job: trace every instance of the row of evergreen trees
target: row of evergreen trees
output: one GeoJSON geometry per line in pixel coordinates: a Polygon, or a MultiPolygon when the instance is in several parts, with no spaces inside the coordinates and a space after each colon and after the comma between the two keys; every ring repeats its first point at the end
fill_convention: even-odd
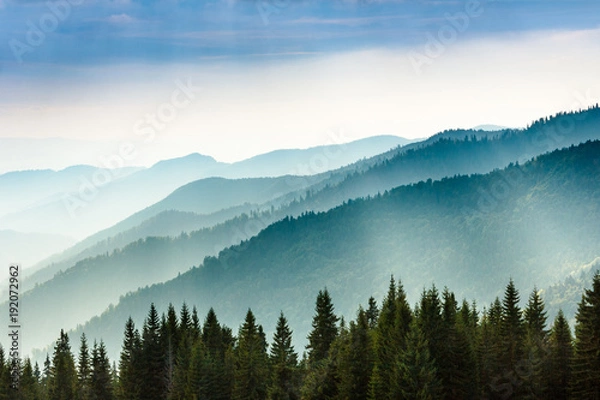
{"type": "Polygon", "coordinates": [[[77,360],[72,353],[68,336],[62,331],[51,356],[47,356],[42,370],[27,359],[12,365],[0,351],[0,399],[100,400],[219,399],[571,399],[600,399],[600,276],[596,273],[592,289],[584,291],[577,313],[574,340],[565,316],[560,311],[549,330],[543,301],[536,289],[530,294],[525,310],[521,310],[519,293],[511,279],[502,299],[497,299],[479,314],[475,304],[458,304],[453,293],[446,289],[440,294],[434,286],[424,292],[414,309],[409,306],[402,285],[391,279],[388,293],[380,308],[371,297],[366,309],[359,308],[356,319],[347,324],[335,314],[332,301],[326,289],[319,292],[307,348],[301,360],[292,345],[292,332],[283,313],[279,317],[271,345],[250,309],[237,335],[220,323],[212,308],[201,325],[195,307],[191,312],[184,303],[178,316],[172,305],[161,318],[153,304],[140,333],[131,318],[126,323],[123,343],[118,367],[110,364],[103,342],[95,342],[90,350],[86,337],[82,335],[77,360]],[[11,373],[19,370],[19,389],[11,389],[11,373]]]}

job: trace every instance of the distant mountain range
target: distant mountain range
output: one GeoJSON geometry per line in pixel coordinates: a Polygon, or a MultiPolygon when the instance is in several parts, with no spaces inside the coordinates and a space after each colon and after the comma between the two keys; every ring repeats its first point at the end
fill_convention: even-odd
{"type": "MultiPolygon", "coordinates": [[[[270,226],[249,240],[224,250],[216,257],[207,257],[202,264],[164,284],[157,284],[122,297],[118,304],[73,333],[78,336],[84,330],[89,337],[104,338],[112,352],[118,352],[123,322],[130,314],[140,325],[152,301],[163,311],[170,302],[180,307],[183,301],[197,305],[201,314],[213,305],[224,324],[235,324],[249,307],[268,326],[273,325],[281,309],[294,323],[295,338],[301,341],[310,327],[314,296],[320,288],[327,287],[335,301],[338,313],[351,317],[357,304],[365,302],[371,293],[383,297],[391,273],[401,279],[411,302],[416,301],[421,290],[432,283],[453,287],[458,296],[468,294],[487,302],[500,294],[497,282],[512,277],[526,293],[535,285],[546,287],[566,276],[574,265],[584,265],[600,255],[600,143],[596,141],[544,155],[522,165],[515,165],[483,175],[462,176],[404,186],[371,198],[350,201],[325,213],[307,213],[298,218],[286,218],[270,226]]],[[[138,253],[146,253],[155,248],[152,257],[165,257],[168,247],[153,245],[138,253]]],[[[128,267],[112,275],[114,280],[129,280],[128,267]]],[[[38,304],[43,298],[41,292],[23,299],[38,304]]],[[[64,288],[76,286],[75,282],[63,281],[64,288]]],[[[76,292],[70,298],[79,298],[76,292]]]]}
{"type": "Polygon", "coordinates": [[[0,204],[0,229],[9,229],[21,232],[39,232],[64,235],[81,239],[108,227],[136,212],[160,200],[179,187],[195,180],[210,177],[223,177],[233,179],[268,176],[281,176],[286,174],[311,175],[344,166],[365,157],[369,157],[410,142],[406,139],[393,136],[379,136],[344,144],[325,146],[302,150],[284,150],[265,154],[234,164],[219,163],[210,157],[194,154],[184,157],[160,162],[147,169],[135,169],[105,170],[94,167],[80,167],[57,172],[49,171],[30,171],[16,172],[0,175],[0,188],[4,194],[0,204]]]}
{"type": "MultiPolygon", "coordinates": [[[[508,130],[491,135],[481,131],[446,131],[422,143],[412,144],[361,162],[330,174],[330,178],[317,183],[298,197],[279,202],[276,208],[270,203],[246,208],[249,215],[234,219],[211,229],[206,229],[175,238],[145,238],[144,232],[176,234],[177,225],[191,229],[195,225],[208,227],[244,211],[244,207],[221,211],[211,216],[203,216],[185,211],[170,210],[160,203],[155,206],[158,214],[151,213],[129,225],[127,230],[114,230],[115,236],[104,238],[59,262],[45,271],[56,271],[58,266],[66,272],[28,293],[32,302],[43,304],[45,296],[55,299],[74,297],[93,289],[89,282],[111,288],[102,296],[66,306],[70,308],[61,321],[38,318],[33,321],[37,331],[53,334],[53,325],[68,326],[89,318],[128,291],[147,284],[163,281],[199,263],[206,255],[215,255],[223,248],[252,237],[268,225],[288,215],[297,216],[309,210],[321,211],[330,209],[348,199],[376,195],[399,185],[429,179],[440,179],[446,176],[488,171],[551,149],[597,137],[600,120],[600,110],[592,109],[576,114],[562,114],[538,121],[525,130],[508,130]],[[559,137],[556,130],[570,120],[577,121],[570,131],[562,131],[559,137]],[[115,285],[114,276],[127,273],[127,279],[120,279],[115,285]]],[[[175,192],[170,201],[173,207],[189,207],[188,195],[177,198],[183,192],[194,198],[194,184],[187,189],[175,192]]],[[[41,315],[52,311],[43,305],[35,311],[41,315]]],[[[49,273],[37,282],[51,278],[49,273]]]]}

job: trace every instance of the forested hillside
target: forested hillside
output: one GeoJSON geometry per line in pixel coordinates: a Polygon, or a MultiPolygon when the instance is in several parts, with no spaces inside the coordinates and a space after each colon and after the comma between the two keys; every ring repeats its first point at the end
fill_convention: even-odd
{"type": "MultiPolygon", "coordinates": [[[[62,254],[37,265],[34,269],[48,267],[37,275],[31,278],[32,285],[44,282],[60,270],[65,270],[85,258],[122,248],[130,243],[149,236],[168,236],[212,226],[236,216],[256,209],[267,210],[276,209],[273,219],[261,222],[270,223],[287,215],[297,216],[306,211],[325,211],[340,204],[345,200],[373,195],[398,186],[429,179],[438,179],[459,174],[485,173],[497,168],[503,168],[511,162],[524,161],[542,153],[588,140],[600,138],[600,108],[594,107],[577,113],[562,113],[552,117],[540,119],[524,130],[506,130],[498,132],[490,132],[467,130],[454,130],[442,132],[422,142],[409,144],[331,172],[308,177],[288,177],[282,186],[282,179],[268,180],[257,180],[258,185],[253,187],[254,180],[240,181],[201,180],[182,187],[162,201],[135,214],[112,227],[93,235],[62,254]],[[180,215],[176,213],[155,216],[166,210],[192,211],[203,215],[190,217],[174,234],[172,227],[180,222],[180,215]],[[265,196],[248,195],[248,186],[257,191],[263,190],[266,183],[278,190],[261,193],[274,195],[278,191],[283,195],[264,204],[265,196]],[[224,202],[217,201],[226,191],[239,185],[240,189],[234,199],[229,198],[224,202]],[[204,214],[214,209],[215,205],[222,207],[210,216],[204,214]],[[225,188],[215,187],[215,183],[225,183],[225,188]],[[222,209],[237,204],[234,208],[222,209]]],[[[318,160],[332,158],[330,153],[318,154],[318,160]]],[[[309,168],[301,163],[297,172],[309,168]]],[[[197,254],[198,259],[206,254],[197,254]]]]}
{"type": "Polygon", "coordinates": [[[575,337],[562,311],[549,321],[544,300],[535,288],[523,299],[512,279],[502,295],[482,309],[464,300],[460,301],[447,287],[441,293],[435,285],[423,290],[415,307],[410,306],[403,284],[392,277],[387,292],[380,304],[371,296],[349,322],[339,315],[327,288],[318,291],[305,353],[301,355],[294,344],[297,333],[292,330],[284,311],[265,321],[276,327],[269,337],[252,310],[248,308],[236,334],[220,321],[211,307],[202,322],[195,306],[182,305],[179,314],[171,303],[161,315],[153,303],[140,329],[130,317],[124,323],[120,356],[112,365],[104,341],[80,335],[78,352],[70,336],[62,330],[52,352],[48,353],[42,366],[29,360],[7,359],[0,348],[0,397],[26,400],[45,399],[160,400],[225,399],[304,399],[375,400],[391,398],[406,399],[594,399],[600,395],[598,353],[600,349],[600,273],[596,272],[590,289],[584,289],[577,307],[575,337]]]}
{"type": "Polygon", "coordinates": [[[287,218],[270,226],[254,238],[220,252],[219,257],[207,257],[202,265],[164,284],[156,285],[125,296],[118,305],[87,324],[83,329],[91,336],[102,337],[113,346],[117,340],[113,333],[119,322],[131,315],[139,322],[149,301],[163,307],[170,302],[180,306],[184,301],[198,305],[203,312],[214,303],[225,323],[232,324],[250,303],[259,318],[273,319],[282,308],[297,325],[293,327],[303,339],[310,307],[305,294],[325,285],[338,300],[338,308],[343,315],[350,315],[355,305],[371,294],[381,296],[391,273],[403,278],[410,302],[415,301],[424,285],[440,281],[455,289],[459,298],[469,295],[488,303],[499,293],[494,283],[506,276],[513,276],[517,283],[534,282],[544,288],[564,278],[574,267],[594,260],[600,253],[600,233],[597,228],[600,221],[600,141],[588,143],[544,155],[522,165],[514,165],[485,175],[462,176],[401,187],[373,198],[350,201],[326,213],[308,213],[298,218],[287,218]]]}

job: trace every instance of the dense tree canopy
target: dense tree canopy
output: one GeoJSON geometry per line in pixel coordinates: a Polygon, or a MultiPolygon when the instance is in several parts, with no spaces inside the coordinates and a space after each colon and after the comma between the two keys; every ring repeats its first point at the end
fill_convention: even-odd
{"type": "Polygon", "coordinates": [[[511,399],[595,399],[600,393],[600,276],[597,272],[591,288],[584,291],[577,316],[574,341],[567,321],[561,311],[551,326],[547,326],[545,305],[539,290],[532,291],[523,310],[519,305],[519,293],[513,280],[509,281],[502,301],[497,299],[480,313],[468,301],[457,302],[453,293],[447,288],[440,294],[435,286],[423,291],[419,302],[412,310],[407,304],[402,284],[392,278],[387,295],[379,308],[373,298],[368,300],[368,310],[359,307],[356,317],[347,324],[334,313],[333,301],[326,289],[318,292],[307,357],[300,361],[292,345],[292,332],[284,315],[280,313],[271,343],[267,342],[263,329],[249,308],[236,336],[218,321],[215,311],[210,309],[202,325],[185,304],[178,315],[171,306],[162,319],[152,303],[141,335],[130,318],[126,321],[119,365],[111,366],[104,343],[94,340],[91,350],[85,335],[81,336],[77,360],[73,355],[68,335],[62,331],[43,367],[43,372],[29,360],[10,360],[0,347],[0,399],[36,400],[101,399],[259,399],[282,400],[307,399],[511,399]],[[11,389],[11,375],[17,368],[18,389],[11,389]]]}

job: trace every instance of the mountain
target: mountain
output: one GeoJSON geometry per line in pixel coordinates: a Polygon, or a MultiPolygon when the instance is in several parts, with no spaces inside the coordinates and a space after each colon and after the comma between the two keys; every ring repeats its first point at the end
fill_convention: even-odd
{"type": "MultiPolygon", "coordinates": [[[[507,164],[541,148],[540,135],[577,115],[577,124],[570,134],[563,137],[564,142],[575,141],[579,138],[599,133],[594,129],[600,122],[600,109],[593,109],[580,114],[564,114],[545,120],[542,125],[534,124],[527,130],[508,131],[490,138],[464,135],[465,131],[449,131],[448,137],[462,137],[461,140],[442,137],[430,144],[404,151],[397,150],[396,156],[376,164],[362,173],[354,172],[336,185],[326,185],[316,192],[308,191],[301,200],[295,200],[278,208],[262,207],[263,211],[226,222],[213,229],[205,229],[174,238],[142,238],[128,245],[118,242],[124,246],[115,251],[104,246],[105,253],[87,253],[90,258],[76,261],[72,264],[57,264],[52,267],[55,272],[59,267],[64,271],[49,281],[33,288],[30,294],[40,305],[36,311],[43,315],[51,312],[51,303],[46,303],[42,298],[64,299],[63,303],[99,285],[108,287],[102,296],[87,298],[83,301],[63,306],[68,313],[61,321],[40,319],[32,323],[38,332],[50,332],[61,327],[71,327],[79,321],[89,318],[117,299],[119,295],[144,285],[166,280],[194,265],[208,255],[215,255],[224,247],[236,244],[253,236],[270,224],[288,215],[297,216],[309,210],[322,211],[336,206],[345,200],[382,193],[395,186],[427,179],[438,179],[458,173],[465,174],[488,171],[496,167],[507,164]],[[128,279],[115,282],[114,275],[126,272],[128,279]],[[161,247],[163,256],[156,256],[156,246],[161,247]],[[95,277],[90,281],[85,278],[91,275],[95,277]]],[[[195,186],[191,185],[184,192],[195,186]]]]}
{"type": "Polygon", "coordinates": [[[334,144],[302,150],[278,150],[251,158],[231,165],[223,176],[232,178],[236,177],[247,176],[248,171],[252,171],[253,176],[261,177],[288,175],[315,175],[323,172],[337,169],[353,163],[364,158],[369,158],[380,154],[386,151],[415,142],[414,140],[388,135],[383,135],[358,140],[347,143],[334,144]]]}
{"type": "Polygon", "coordinates": [[[471,128],[474,130],[479,130],[491,132],[497,131],[501,131],[509,129],[511,129],[507,127],[490,124],[485,124],[483,125],[479,125],[475,127],[471,128]]]}
{"type": "MultiPolygon", "coordinates": [[[[60,200],[62,194],[79,190],[81,176],[93,176],[101,171],[101,168],[83,165],[77,165],[59,171],[47,170],[30,170],[10,172],[0,175],[0,187],[2,191],[0,198],[0,217],[19,211],[30,209],[49,202],[60,200]]],[[[141,169],[140,168],[131,167],[114,170],[114,176],[120,178],[125,177],[141,169]]]]}
{"type": "MultiPolygon", "coordinates": [[[[595,141],[537,157],[522,165],[513,164],[506,168],[483,175],[461,176],[403,186],[374,197],[350,201],[327,212],[305,214],[298,218],[287,218],[271,225],[255,237],[224,250],[216,257],[207,257],[202,264],[166,283],[153,285],[122,297],[117,306],[111,306],[102,316],[94,318],[74,334],[84,330],[89,337],[104,338],[112,352],[118,351],[123,322],[131,314],[140,325],[151,301],[164,310],[169,301],[179,307],[183,301],[197,305],[201,314],[213,306],[223,322],[230,325],[238,322],[249,306],[266,326],[272,325],[281,309],[294,323],[295,338],[303,338],[310,327],[314,296],[320,288],[327,287],[335,301],[338,313],[351,317],[357,304],[364,303],[371,294],[382,298],[391,273],[401,279],[411,302],[417,301],[421,289],[433,283],[453,287],[459,297],[468,294],[487,303],[500,293],[497,283],[512,276],[525,293],[535,285],[546,287],[567,275],[574,266],[589,262],[600,255],[600,155],[600,142],[595,141]]],[[[112,276],[114,280],[127,279],[127,268],[112,276]]],[[[23,298],[34,303],[43,302],[42,297],[32,294],[23,298]]],[[[159,250],[154,256],[168,257],[159,250]]],[[[31,323],[39,316],[31,315],[31,323]]]]}
{"type": "MultiPolygon", "coordinates": [[[[189,232],[211,227],[257,209],[259,205],[269,202],[277,204],[287,198],[288,192],[301,191],[310,185],[325,179],[326,175],[322,174],[314,177],[302,177],[286,176],[275,178],[253,178],[232,180],[221,178],[209,178],[195,181],[181,187],[161,201],[135,214],[111,228],[96,234],[74,246],[63,254],[44,261],[43,268],[38,265],[33,268],[37,272],[27,277],[28,287],[33,287],[51,278],[58,272],[74,266],[78,262],[86,258],[121,249],[127,245],[150,236],[177,236],[184,232],[189,232]]],[[[181,270],[181,264],[172,260],[169,266],[162,266],[162,270],[175,274],[181,270]],[[172,267],[179,264],[177,268],[172,267]]],[[[198,252],[199,246],[185,261],[192,262],[208,254],[198,252]]],[[[139,282],[134,280],[130,282],[124,282],[126,291],[138,287],[139,282]]],[[[251,230],[252,234],[256,234],[259,230],[251,230]]],[[[226,242],[226,246],[236,243],[226,242]]],[[[217,253],[222,247],[213,250],[217,253]]],[[[149,273],[146,277],[154,276],[149,273]]],[[[248,238],[244,236],[238,240],[248,238]]]]}
{"type": "Polygon", "coordinates": [[[349,164],[357,160],[377,154],[409,142],[409,140],[393,136],[377,136],[353,142],[324,146],[301,150],[286,150],[266,154],[234,164],[219,163],[211,157],[193,153],[184,157],[162,161],[146,169],[103,169],[86,166],[73,171],[65,170],[58,173],[66,176],[64,184],[59,184],[49,181],[42,183],[45,175],[51,175],[53,171],[16,172],[0,176],[0,189],[7,194],[0,204],[0,228],[28,232],[40,232],[66,235],[81,239],[113,225],[134,213],[159,201],[179,187],[196,180],[209,177],[222,177],[234,179],[268,176],[280,176],[292,173],[299,175],[312,175],[349,164]],[[265,169],[270,164],[270,170],[265,169]]]}
{"type": "MultiPolygon", "coordinates": [[[[540,118],[524,130],[506,130],[499,132],[491,132],[467,130],[448,130],[435,135],[425,141],[394,148],[376,156],[359,161],[325,175],[312,176],[315,182],[305,190],[310,181],[292,189],[298,189],[271,203],[260,205],[262,210],[288,203],[291,197],[297,199],[308,191],[312,196],[295,204],[293,209],[283,209],[276,214],[280,218],[312,210],[323,211],[335,206],[347,199],[377,194],[393,187],[427,179],[438,179],[456,174],[482,173],[506,166],[510,162],[526,160],[541,153],[588,140],[600,138],[600,111],[597,107],[575,113],[560,113],[553,117],[540,118]]],[[[170,236],[211,226],[255,209],[256,205],[249,204],[227,209],[214,214],[190,217],[180,229],[172,229],[181,219],[177,213],[163,214],[160,219],[154,217],[165,209],[190,211],[191,207],[176,208],[187,202],[194,204],[198,196],[183,200],[183,194],[192,192],[181,191],[176,200],[169,198],[165,199],[169,206],[160,203],[139,212],[111,227],[89,237],[68,251],[34,266],[35,270],[54,264],[33,281],[41,283],[61,269],[65,270],[86,257],[93,256],[119,249],[131,242],[153,235],[170,236]],[[169,216],[175,218],[169,222],[169,216]]],[[[315,154],[325,157],[335,154],[327,147],[315,154]]],[[[202,214],[207,210],[193,208],[194,212],[202,214]]]]}

